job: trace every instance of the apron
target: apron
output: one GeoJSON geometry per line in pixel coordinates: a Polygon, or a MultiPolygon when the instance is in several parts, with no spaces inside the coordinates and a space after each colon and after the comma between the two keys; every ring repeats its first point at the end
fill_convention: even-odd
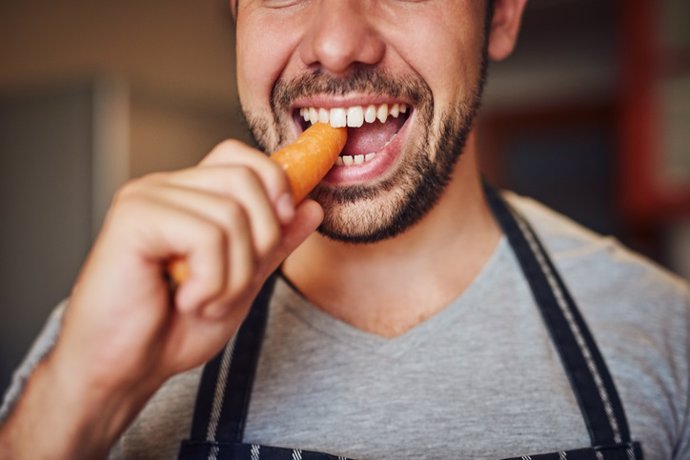
{"type": "MultiPolygon", "coordinates": [[[[541,243],[527,221],[506,203],[494,189],[485,186],[486,196],[491,209],[517,258],[561,361],[583,416],[591,442],[591,447],[573,450],[517,456],[507,460],[643,460],[640,443],[632,442],[623,406],[605,362],[572,298],[541,243]]],[[[270,299],[277,275],[274,274],[266,283],[257,297],[247,318],[234,338],[219,355],[205,366],[199,387],[190,438],[182,442],[178,459],[193,460],[349,460],[344,457],[292,448],[275,447],[243,443],[243,433],[267,318],[270,299]]]]}

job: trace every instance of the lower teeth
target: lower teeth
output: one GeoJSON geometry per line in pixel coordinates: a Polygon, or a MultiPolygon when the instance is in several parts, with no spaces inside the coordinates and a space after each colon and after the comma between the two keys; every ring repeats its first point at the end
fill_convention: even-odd
{"type": "Polygon", "coordinates": [[[366,155],[362,154],[358,155],[343,155],[339,156],[336,162],[336,165],[341,166],[360,165],[369,161],[373,159],[376,154],[374,153],[367,153],[366,155]]]}
{"type": "MultiPolygon", "coordinates": [[[[367,162],[371,161],[374,157],[377,154],[373,152],[371,153],[355,155],[340,155],[336,161],[336,166],[343,166],[360,165],[367,162]]],[[[399,131],[396,131],[392,137],[386,141],[382,149],[383,149],[389,145],[397,135],[399,131]]]]}

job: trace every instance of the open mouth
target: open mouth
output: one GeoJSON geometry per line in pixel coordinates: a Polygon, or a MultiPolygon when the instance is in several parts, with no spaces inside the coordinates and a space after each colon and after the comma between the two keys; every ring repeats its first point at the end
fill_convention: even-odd
{"type": "Polygon", "coordinates": [[[336,107],[328,108],[307,106],[295,108],[293,115],[302,131],[317,122],[329,124],[334,127],[348,127],[348,138],[347,142],[335,166],[356,166],[375,162],[379,156],[383,156],[386,149],[394,140],[412,113],[412,109],[408,104],[400,102],[390,103],[371,104],[363,106],[336,107]]]}

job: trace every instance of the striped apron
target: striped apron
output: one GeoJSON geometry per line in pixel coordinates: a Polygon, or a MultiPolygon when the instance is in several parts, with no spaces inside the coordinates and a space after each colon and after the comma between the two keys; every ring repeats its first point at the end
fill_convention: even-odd
{"type": "MultiPolygon", "coordinates": [[[[588,429],[591,445],[581,449],[516,456],[506,460],[638,460],[643,459],[640,444],[631,440],[625,412],[611,376],[591,333],[546,251],[527,221],[506,203],[494,189],[485,186],[485,192],[490,206],[518,260],[551,338],[556,348],[588,429]]],[[[199,387],[190,438],[182,442],[178,459],[239,460],[338,460],[344,457],[292,448],[276,447],[243,443],[244,429],[255,375],[268,314],[268,308],[276,276],[275,274],[266,283],[257,297],[247,318],[235,337],[218,356],[205,366],[199,387]]]]}

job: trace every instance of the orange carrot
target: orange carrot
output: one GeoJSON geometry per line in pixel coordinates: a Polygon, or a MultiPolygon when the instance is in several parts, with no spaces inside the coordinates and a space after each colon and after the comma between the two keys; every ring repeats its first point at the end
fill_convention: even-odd
{"type": "Polygon", "coordinates": [[[277,163],[282,166],[288,177],[292,192],[294,204],[299,204],[323,178],[332,167],[346,143],[347,135],[347,128],[333,128],[329,125],[321,123],[316,123],[302,133],[295,142],[286,146],[272,154],[270,158],[277,163]]]}
{"type": "MultiPolygon", "coordinates": [[[[316,123],[303,132],[293,143],[286,146],[273,153],[269,158],[282,166],[288,178],[294,203],[299,204],[316,186],[325,176],[334,164],[345,145],[347,138],[347,128],[334,128],[327,124],[316,123]]],[[[174,284],[178,285],[189,277],[189,267],[184,259],[177,257],[169,261],[166,266],[167,273],[174,284]]]]}

